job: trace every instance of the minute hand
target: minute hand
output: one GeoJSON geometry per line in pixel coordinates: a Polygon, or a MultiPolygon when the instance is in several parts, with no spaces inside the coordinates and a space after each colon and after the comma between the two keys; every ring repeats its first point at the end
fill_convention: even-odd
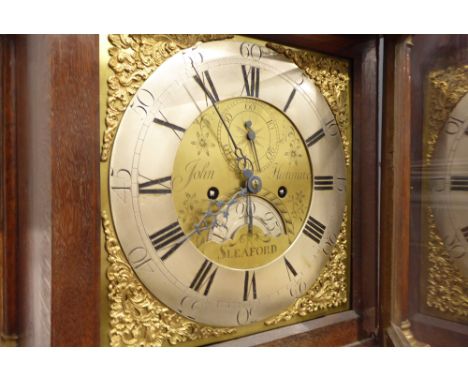
{"type": "Polygon", "coordinates": [[[252,163],[244,154],[242,150],[236,143],[229,129],[216,104],[216,100],[214,99],[212,95],[205,86],[199,75],[199,73],[192,62],[192,66],[195,72],[194,79],[204,92],[209,99],[213,106],[225,129],[235,149],[234,153],[238,159],[240,159],[252,163]]]}
{"type": "Polygon", "coordinates": [[[261,171],[259,160],[256,148],[255,141],[256,135],[252,128],[252,122],[250,121],[246,121],[244,125],[244,126],[247,130],[247,138],[251,146],[254,155],[258,170],[261,171]]]}

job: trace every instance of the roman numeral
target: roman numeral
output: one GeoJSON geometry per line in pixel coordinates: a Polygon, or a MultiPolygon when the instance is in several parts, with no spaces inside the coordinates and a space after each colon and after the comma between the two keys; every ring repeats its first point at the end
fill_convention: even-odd
{"type": "Polygon", "coordinates": [[[290,94],[285,106],[284,107],[283,111],[286,112],[290,105],[296,93],[296,89],[294,88],[290,94]]]}
{"type": "Polygon", "coordinates": [[[306,144],[309,148],[325,136],[325,134],[323,128],[322,128],[316,132],[306,140],[306,144]]]}
{"type": "Polygon", "coordinates": [[[250,273],[250,271],[245,271],[244,286],[243,300],[246,301],[249,299],[250,295],[252,295],[253,299],[257,299],[257,294],[256,283],[255,272],[250,273]]]}
{"type": "Polygon", "coordinates": [[[288,276],[291,280],[290,274],[294,275],[292,276],[295,277],[299,274],[297,272],[291,264],[286,258],[284,258],[286,269],[287,267],[288,276]]]}
{"type": "Polygon", "coordinates": [[[210,90],[207,89],[203,80],[197,75],[193,76],[193,77],[196,82],[201,88],[205,94],[210,100],[212,104],[219,102],[219,98],[210,75],[208,71],[204,71],[203,74],[204,78],[206,78],[209,86],[210,90]]]}
{"type": "Polygon", "coordinates": [[[468,241],[468,226],[461,228],[461,231],[466,241],[468,241]]]}
{"type": "Polygon", "coordinates": [[[468,191],[468,176],[452,176],[450,182],[450,190],[453,191],[468,191]]]}
{"type": "Polygon", "coordinates": [[[260,72],[260,68],[251,66],[248,71],[246,65],[241,65],[244,82],[244,85],[247,96],[259,98],[260,72]]]}
{"type": "Polygon", "coordinates": [[[184,243],[187,238],[182,239],[184,240],[178,240],[185,236],[178,222],[175,222],[149,236],[154,248],[158,251],[168,246],[172,246],[161,258],[161,260],[165,260],[173,253],[184,243]]]}
{"type": "Polygon", "coordinates": [[[170,194],[171,192],[171,187],[163,183],[167,183],[171,181],[171,176],[166,176],[168,177],[165,177],[145,182],[138,185],[140,194],[170,194]],[[150,188],[150,187],[155,185],[160,187],[150,188]]]}
{"type": "Polygon", "coordinates": [[[217,271],[217,267],[210,273],[210,271],[213,265],[209,260],[205,260],[195,276],[191,284],[190,283],[190,288],[198,292],[204,285],[205,287],[203,294],[205,296],[207,296],[217,271]]]}
{"type": "Polygon", "coordinates": [[[309,217],[307,221],[306,225],[303,231],[306,236],[307,236],[318,244],[320,244],[320,242],[323,236],[324,232],[326,228],[324,225],[317,220],[312,217],[309,217]]]}
{"type": "Polygon", "coordinates": [[[203,73],[206,78],[208,82],[209,87],[210,87],[213,98],[216,102],[219,102],[219,98],[217,92],[210,75],[208,71],[204,71],[203,73]]]}
{"type": "Polygon", "coordinates": [[[314,190],[333,190],[333,176],[314,176],[314,190]]]}
{"type": "Polygon", "coordinates": [[[185,133],[186,129],[171,123],[164,120],[159,119],[154,117],[153,122],[162,126],[167,127],[173,130],[174,131],[178,131],[184,133],[185,133]]]}

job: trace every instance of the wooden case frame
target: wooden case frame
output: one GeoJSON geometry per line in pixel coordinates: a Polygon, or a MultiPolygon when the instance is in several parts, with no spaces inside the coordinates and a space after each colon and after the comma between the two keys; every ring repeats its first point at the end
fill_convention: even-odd
{"type": "MultiPolygon", "coordinates": [[[[0,41],[2,55],[1,70],[9,74],[2,76],[2,113],[2,163],[11,167],[2,173],[2,185],[11,182],[10,195],[20,203],[3,202],[3,216],[10,216],[8,232],[3,224],[4,241],[1,256],[3,263],[2,296],[10,296],[3,311],[2,332],[4,336],[18,336],[18,345],[95,346],[100,345],[100,227],[101,223],[99,197],[99,59],[98,36],[5,36],[0,41]],[[7,130],[7,126],[17,126],[14,130],[7,130]]],[[[377,112],[378,70],[378,37],[372,36],[261,35],[253,37],[348,58],[353,64],[353,169],[351,307],[349,311],[223,343],[229,345],[297,346],[336,346],[349,344],[374,345],[378,326],[377,292],[378,220],[378,118],[377,112]]]]}

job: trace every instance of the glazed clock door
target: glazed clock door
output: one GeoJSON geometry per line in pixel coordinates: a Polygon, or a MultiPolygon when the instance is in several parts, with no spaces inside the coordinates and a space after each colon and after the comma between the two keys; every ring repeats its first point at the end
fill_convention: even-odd
{"type": "Polygon", "coordinates": [[[109,173],[110,205],[117,236],[131,266],[147,289],[170,308],[188,318],[203,324],[230,327],[250,324],[269,318],[291,305],[312,286],[331,253],[340,232],[346,200],[346,168],[341,134],[332,112],[318,89],[297,66],[269,48],[248,42],[223,40],[198,44],[167,59],[138,89],[122,119],[113,146],[109,173]]]}
{"type": "Polygon", "coordinates": [[[396,260],[393,271],[396,276],[391,304],[393,320],[390,336],[393,344],[400,344],[400,338],[407,338],[402,344],[441,346],[466,346],[468,342],[468,299],[467,268],[468,244],[466,232],[467,223],[468,181],[467,153],[468,99],[467,53],[468,41],[466,36],[408,36],[396,46],[395,72],[399,74],[395,98],[403,101],[395,106],[396,114],[400,114],[395,130],[396,157],[401,161],[396,170],[395,181],[400,189],[411,189],[411,193],[398,198],[402,213],[401,217],[394,214],[393,219],[408,221],[409,242],[401,236],[393,238],[397,252],[394,256],[396,260]]]}

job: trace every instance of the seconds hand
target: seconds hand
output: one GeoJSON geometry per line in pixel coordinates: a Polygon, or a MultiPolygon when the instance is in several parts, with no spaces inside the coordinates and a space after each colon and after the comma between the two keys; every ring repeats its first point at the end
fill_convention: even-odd
{"type": "Polygon", "coordinates": [[[249,158],[245,156],[242,150],[236,143],[224,119],[219,111],[218,107],[216,105],[216,101],[213,97],[211,93],[207,90],[204,84],[199,75],[199,74],[193,63],[191,63],[196,75],[194,77],[195,80],[202,89],[206,95],[210,100],[226,131],[234,147],[234,153],[236,157],[244,162],[244,167],[247,167],[246,162],[250,163],[252,169],[253,169],[253,165],[249,158]]]}
{"type": "Polygon", "coordinates": [[[252,128],[252,122],[249,120],[244,123],[244,126],[247,130],[247,139],[248,139],[252,149],[257,166],[258,170],[261,171],[259,160],[256,148],[255,141],[256,135],[252,128]]]}

